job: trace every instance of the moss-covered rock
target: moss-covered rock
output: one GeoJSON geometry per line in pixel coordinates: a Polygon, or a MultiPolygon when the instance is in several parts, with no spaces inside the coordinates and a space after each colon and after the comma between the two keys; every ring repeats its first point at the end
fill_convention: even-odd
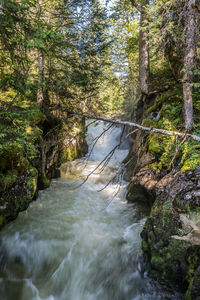
{"type": "Polygon", "coordinates": [[[192,264],[190,270],[191,268],[191,275],[188,279],[190,278],[189,286],[187,291],[185,295],[185,299],[188,300],[198,299],[199,295],[200,295],[199,291],[200,283],[200,266],[197,267],[197,262],[199,261],[200,253],[198,253],[198,257],[196,257],[195,264],[192,264]]]}
{"type": "Polygon", "coordinates": [[[78,156],[78,152],[77,145],[72,145],[72,144],[68,146],[66,150],[62,153],[62,160],[61,158],[62,163],[64,163],[68,161],[71,161],[77,158],[78,156]]]}
{"type": "MultiPolygon", "coordinates": [[[[127,194],[128,201],[137,202],[150,203],[148,194],[154,195],[155,202],[153,204],[150,215],[147,220],[141,235],[142,237],[142,247],[146,263],[150,274],[154,276],[157,280],[181,290],[185,293],[185,299],[200,299],[200,217],[199,213],[200,209],[200,149],[199,143],[190,139],[186,139],[176,138],[175,136],[159,135],[152,132],[149,133],[138,131],[130,136],[130,141],[132,145],[128,160],[129,161],[127,174],[131,180],[127,194]]],[[[142,95],[136,108],[132,115],[134,122],[153,128],[159,128],[171,131],[184,131],[182,123],[182,85],[177,80],[176,84],[167,65],[162,68],[161,73],[152,69],[151,74],[150,88],[153,92],[148,95],[142,95]]],[[[193,130],[193,134],[200,135],[200,117],[199,93],[194,91],[194,113],[195,125],[193,130]]]]}
{"type": "Polygon", "coordinates": [[[126,196],[128,202],[132,203],[136,202],[138,203],[142,203],[147,205],[150,207],[151,207],[155,199],[153,194],[152,193],[147,191],[142,185],[132,182],[128,185],[128,190],[126,196]]]}
{"type": "Polygon", "coordinates": [[[0,229],[8,222],[16,218],[19,212],[27,208],[30,202],[34,200],[37,194],[37,190],[49,187],[51,179],[59,176],[59,168],[62,162],[75,159],[85,154],[85,127],[83,119],[79,120],[74,117],[68,120],[65,124],[55,116],[48,112],[46,116],[40,111],[38,107],[28,107],[27,109],[13,106],[12,111],[6,111],[0,113],[0,208],[0,229]]]}
{"type": "Polygon", "coordinates": [[[36,193],[37,189],[37,170],[32,168],[28,170],[26,174],[21,175],[17,177],[16,181],[12,186],[11,188],[7,189],[3,192],[1,193],[0,198],[0,228],[1,228],[8,222],[16,218],[16,217],[20,211],[22,211],[27,208],[29,204],[33,199],[36,193]]]}
{"type": "Polygon", "coordinates": [[[87,144],[85,140],[85,132],[86,134],[85,127],[85,123],[82,121],[78,121],[74,118],[71,118],[69,124],[64,124],[61,129],[59,135],[63,138],[61,158],[61,162],[64,163],[68,161],[71,161],[75,159],[84,156],[87,151],[87,144]]]}
{"type": "Polygon", "coordinates": [[[163,149],[162,150],[162,145],[160,136],[157,134],[151,134],[150,136],[149,134],[148,151],[152,154],[159,154],[161,153],[163,149]]]}
{"type": "Polygon", "coordinates": [[[151,214],[146,223],[141,235],[143,240],[142,243],[142,247],[149,272],[156,279],[174,288],[174,287],[186,293],[185,295],[185,299],[196,299],[191,296],[193,290],[193,295],[197,295],[200,291],[200,285],[198,285],[199,279],[197,275],[200,264],[200,245],[193,245],[192,240],[188,240],[184,238],[188,233],[188,228],[184,227],[177,212],[167,203],[162,204],[162,198],[154,203],[151,214]]]}
{"type": "Polygon", "coordinates": [[[45,171],[44,171],[40,177],[39,175],[38,182],[38,189],[42,189],[41,190],[48,188],[50,185],[50,181],[51,183],[50,179],[47,178],[45,171]]]}
{"type": "Polygon", "coordinates": [[[155,173],[152,168],[144,167],[132,177],[132,181],[129,185],[127,196],[128,201],[147,203],[152,206],[150,215],[147,220],[141,234],[142,240],[142,247],[147,268],[150,274],[157,280],[164,284],[179,290],[185,293],[185,299],[196,299],[197,295],[200,295],[199,275],[200,261],[200,218],[199,214],[200,206],[200,168],[196,167],[194,170],[183,173],[179,171],[155,173]]]}
{"type": "Polygon", "coordinates": [[[172,238],[172,236],[176,234],[178,228],[181,228],[181,224],[178,215],[168,201],[164,201],[161,199],[157,199],[152,208],[151,214],[146,223],[141,235],[144,241],[142,245],[143,250],[148,268],[150,272],[157,280],[161,281],[165,281],[165,283],[181,288],[185,287],[187,268],[187,262],[185,261],[187,252],[188,244],[184,241],[179,241],[172,238]]]}

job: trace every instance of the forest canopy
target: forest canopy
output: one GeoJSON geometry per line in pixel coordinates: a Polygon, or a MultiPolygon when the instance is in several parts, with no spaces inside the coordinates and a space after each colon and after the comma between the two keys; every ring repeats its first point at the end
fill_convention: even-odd
{"type": "MultiPolygon", "coordinates": [[[[159,0],[155,1],[143,0],[104,1],[96,0],[85,1],[77,0],[18,0],[2,0],[0,10],[0,60],[1,64],[0,85],[1,105],[13,104],[25,106],[35,105],[58,116],[62,115],[62,111],[72,111],[102,113],[109,115],[120,115],[129,113],[136,107],[139,100],[143,97],[143,102],[147,101],[148,96],[157,93],[156,98],[160,96],[171,99],[166,105],[171,105],[172,111],[176,109],[176,117],[174,121],[179,128],[190,131],[195,128],[198,132],[199,112],[199,91],[200,87],[199,78],[199,3],[194,0],[159,0]]],[[[156,102],[163,102],[161,98],[156,102]]],[[[158,104],[156,109],[162,106],[158,104]]]]}

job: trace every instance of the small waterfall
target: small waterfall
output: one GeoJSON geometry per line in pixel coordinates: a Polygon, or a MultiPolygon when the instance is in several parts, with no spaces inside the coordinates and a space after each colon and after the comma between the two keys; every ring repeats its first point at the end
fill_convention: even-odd
{"type": "Polygon", "coordinates": [[[85,158],[64,164],[61,168],[61,178],[52,181],[50,188],[40,192],[37,201],[32,203],[27,211],[20,213],[19,217],[11,223],[1,232],[0,271],[0,299],[5,300],[114,300],[179,299],[174,295],[169,295],[154,284],[145,273],[141,274],[138,259],[141,254],[141,243],[140,234],[146,217],[136,205],[127,204],[125,198],[126,182],[122,181],[120,191],[115,197],[118,182],[111,183],[107,188],[103,189],[106,185],[115,175],[119,168],[121,163],[128,153],[128,146],[126,141],[116,150],[108,163],[103,169],[99,168],[92,172],[119,142],[122,132],[122,127],[110,127],[101,121],[88,127],[87,139],[89,150],[85,158]],[[91,174],[85,184],[81,185],[85,177],[91,174]],[[96,140],[96,145],[91,153],[91,149],[96,140]],[[101,135],[100,139],[95,138],[101,135]]]}

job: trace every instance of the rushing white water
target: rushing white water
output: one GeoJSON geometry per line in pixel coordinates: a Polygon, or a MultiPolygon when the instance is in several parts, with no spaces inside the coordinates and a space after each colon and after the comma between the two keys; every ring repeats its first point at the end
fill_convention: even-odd
{"type": "MultiPolygon", "coordinates": [[[[122,128],[112,128],[99,139],[91,155],[85,168],[86,160],[77,160],[66,164],[61,167],[62,177],[53,181],[49,189],[41,192],[37,201],[32,203],[26,212],[20,213],[19,217],[1,232],[0,271],[0,300],[116,300],[175,299],[172,295],[168,296],[152,284],[145,274],[141,275],[139,268],[138,259],[141,253],[140,241],[140,235],[146,216],[136,205],[128,205],[124,198],[126,183],[122,181],[122,188],[114,199],[112,195],[116,193],[117,185],[112,184],[102,191],[97,193],[114,175],[122,161],[128,153],[125,143],[116,151],[108,165],[101,173],[97,170],[91,175],[86,183],[78,188],[74,188],[81,183],[84,176],[89,174],[110,151],[119,143],[122,128]]],[[[106,127],[104,123],[100,122],[93,126],[89,127],[87,138],[89,145],[89,154],[92,147],[92,142],[97,135],[101,134],[106,127]]]]}

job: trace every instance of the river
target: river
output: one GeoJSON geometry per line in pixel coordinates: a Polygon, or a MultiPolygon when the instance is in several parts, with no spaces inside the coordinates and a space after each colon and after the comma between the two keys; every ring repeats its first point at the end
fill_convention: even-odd
{"type": "Polygon", "coordinates": [[[84,178],[96,168],[99,163],[119,142],[122,129],[118,127],[111,128],[97,140],[92,153],[90,153],[96,137],[100,135],[108,126],[101,121],[88,127],[87,140],[89,147],[89,151],[85,158],[64,164],[61,168],[61,178],[53,180],[50,188],[40,192],[37,201],[31,203],[27,210],[19,214],[18,218],[5,227],[1,232],[0,273],[0,300],[117,300],[178,299],[176,295],[168,294],[150,280],[145,272],[141,272],[140,260],[141,252],[141,242],[140,233],[144,225],[146,216],[145,212],[135,204],[127,204],[125,197],[127,182],[121,181],[120,191],[117,182],[113,182],[106,188],[99,192],[114,176],[119,169],[122,161],[128,153],[127,141],[117,150],[103,170],[97,169],[84,184],[80,185],[84,178]]]}

